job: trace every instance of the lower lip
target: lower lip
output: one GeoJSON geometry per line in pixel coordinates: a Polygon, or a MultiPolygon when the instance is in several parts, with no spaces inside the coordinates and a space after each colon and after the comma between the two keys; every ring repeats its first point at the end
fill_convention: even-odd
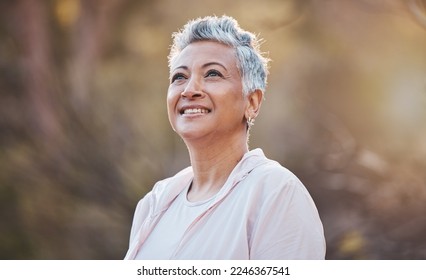
{"type": "Polygon", "coordinates": [[[193,113],[191,114],[181,114],[181,116],[186,117],[190,117],[188,118],[192,117],[195,117],[204,116],[210,113],[193,113]]]}

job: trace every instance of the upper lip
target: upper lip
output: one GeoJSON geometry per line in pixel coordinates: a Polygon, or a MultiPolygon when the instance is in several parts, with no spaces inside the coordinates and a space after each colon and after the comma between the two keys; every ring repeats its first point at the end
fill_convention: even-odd
{"type": "Polygon", "coordinates": [[[208,112],[212,111],[210,109],[202,105],[194,104],[190,105],[187,105],[180,107],[179,112],[181,114],[183,114],[185,110],[190,109],[204,109],[208,111],[208,112]]]}

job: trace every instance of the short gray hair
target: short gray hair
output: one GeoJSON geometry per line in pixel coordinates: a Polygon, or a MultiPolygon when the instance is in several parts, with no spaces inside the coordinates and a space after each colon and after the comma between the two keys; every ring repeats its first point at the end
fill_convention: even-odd
{"type": "Polygon", "coordinates": [[[236,52],[237,64],[240,74],[242,78],[243,94],[247,95],[259,89],[264,92],[266,88],[268,71],[268,65],[269,59],[264,56],[260,49],[261,40],[256,37],[253,33],[246,31],[240,28],[238,23],[234,18],[227,16],[218,17],[214,16],[207,17],[191,20],[178,32],[172,33],[173,43],[168,57],[169,67],[173,64],[180,52],[191,43],[199,41],[212,41],[219,42],[234,48],[236,52]]]}

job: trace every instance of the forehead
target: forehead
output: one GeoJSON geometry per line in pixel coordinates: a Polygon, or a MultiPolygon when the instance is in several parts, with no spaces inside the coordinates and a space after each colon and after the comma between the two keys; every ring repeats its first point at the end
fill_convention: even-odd
{"type": "Polygon", "coordinates": [[[234,48],[221,43],[210,41],[198,41],[190,44],[181,51],[174,61],[171,66],[172,72],[175,68],[182,67],[194,67],[198,65],[202,65],[206,63],[217,62],[221,64],[230,69],[237,68],[237,61],[235,52],[234,48]]]}

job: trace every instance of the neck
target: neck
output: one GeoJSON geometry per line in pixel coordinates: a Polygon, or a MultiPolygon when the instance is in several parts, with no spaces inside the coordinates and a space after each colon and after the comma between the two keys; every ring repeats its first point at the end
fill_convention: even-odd
{"type": "Polygon", "coordinates": [[[191,163],[194,173],[194,177],[191,188],[188,193],[188,199],[191,201],[197,201],[209,198],[210,197],[217,193],[226,181],[232,171],[244,155],[248,150],[246,139],[240,137],[234,141],[227,139],[226,143],[215,141],[209,141],[210,144],[206,145],[191,143],[186,143],[189,150],[191,163]]]}

